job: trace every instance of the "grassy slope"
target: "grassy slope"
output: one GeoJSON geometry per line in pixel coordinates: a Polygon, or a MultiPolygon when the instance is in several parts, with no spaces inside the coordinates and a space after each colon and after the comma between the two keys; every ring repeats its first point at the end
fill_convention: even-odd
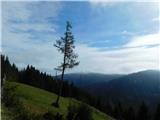
{"type": "MultiPolygon", "coordinates": [[[[14,84],[18,86],[17,87],[16,92],[20,99],[27,108],[28,109],[33,112],[39,114],[43,113],[49,111],[47,110],[54,112],[52,113],[56,113],[58,112],[64,115],[64,117],[67,113],[67,108],[69,104],[69,100],[71,104],[77,104],[77,106],[80,102],[74,99],[72,99],[61,97],[60,100],[60,107],[58,108],[54,108],[56,107],[51,106],[51,103],[56,100],[57,95],[46,91],[41,89],[30,86],[23,84],[13,82],[10,84],[14,84]]],[[[91,107],[93,115],[94,120],[113,120],[112,118],[101,112],[92,107],[91,107]]]]}

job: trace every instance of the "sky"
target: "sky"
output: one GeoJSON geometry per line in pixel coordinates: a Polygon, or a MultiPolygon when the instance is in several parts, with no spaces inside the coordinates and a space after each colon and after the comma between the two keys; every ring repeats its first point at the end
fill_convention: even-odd
{"type": "Polygon", "coordinates": [[[21,70],[29,64],[34,66],[43,72],[46,72],[53,75],[55,74],[54,68],[60,65],[63,57],[62,56],[53,45],[59,38],[64,36],[66,21],[70,21],[72,25],[72,30],[75,40],[75,52],[79,54],[78,60],[81,63],[76,67],[66,71],[67,73],[76,72],[80,72],[85,73],[92,72],[108,74],[116,73],[119,74],[125,74],[150,69],[160,69],[159,59],[160,55],[160,43],[159,24],[160,20],[159,13],[159,7],[160,3],[156,2],[140,2],[94,1],[68,2],[66,1],[33,1],[25,2],[20,1],[14,2],[8,1],[3,1],[1,4],[1,33],[2,37],[1,46],[1,52],[9,57],[11,63],[15,63],[21,70]]]}

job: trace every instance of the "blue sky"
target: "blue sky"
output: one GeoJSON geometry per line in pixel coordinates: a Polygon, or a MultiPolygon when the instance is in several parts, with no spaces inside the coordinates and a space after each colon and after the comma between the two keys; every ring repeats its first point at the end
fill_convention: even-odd
{"type": "Polygon", "coordinates": [[[8,55],[12,62],[15,62],[19,68],[24,68],[27,64],[31,64],[43,71],[54,74],[53,70],[61,61],[62,57],[53,46],[56,40],[63,36],[65,31],[65,23],[67,20],[71,21],[73,28],[72,30],[76,41],[76,51],[79,55],[80,65],[72,70],[66,72],[89,72],[112,73],[129,73],[149,69],[159,69],[159,48],[160,44],[159,39],[159,11],[158,2],[116,2],[108,1],[110,2],[98,1],[72,2],[55,2],[51,1],[47,2],[36,2],[31,1],[29,2],[2,2],[2,49],[2,53],[8,55]]]}

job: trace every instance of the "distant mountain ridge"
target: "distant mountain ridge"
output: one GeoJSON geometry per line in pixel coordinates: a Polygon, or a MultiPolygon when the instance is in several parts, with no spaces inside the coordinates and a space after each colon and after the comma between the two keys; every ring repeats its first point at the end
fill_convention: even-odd
{"type": "Polygon", "coordinates": [[[99,83],[104,82],[109,82],[109,81],[123,76],[124,75],[116,74],[108,74],[92,73],[72,73],[70,74],[65,74],[64,76],[64,80],[71,82],[73,82],[76,86],[81,87],[85,87],[90,85],[99,83]]]}
{"type": "Polygon", "coordinates": [[[119,88],[128,88],[128,86],[130,86],[129,90],[130,89],[132,88],[132,90],[135,89],[135,84],[136,86],[142,88],[140,89],[144,89],[146,88],[147,92],[149,89],[149,91],[153,89],[157,91],[151,91],[153,92],[160,91],[160,71],[154,70],[145,70],[147,71],[143,71],[135,73],[129,74],[125,76],[120,77],[112,80],[106,83],[107,82],[103,82],[95,85],[94,88],[97,86],[100,86],[102,90],[103,87],[107,89],[116,88],[114,87],[119,88]],[[148,89],[149,87],[153,86],[155,87],[153,88],[148,89]],[[131,87],[133,86],[134,86],[134,87],[131,87]]]}
{"type": "Polygon", "coordinates": [[[95,95],[103,96],[112,100],[116,100],[118,99],[125,102],[125,101],[134,102],[140,102],[144,101],[148,103],[149,104],[154,104],[160,102],[160,71],[156,70],[145,70],[147,71],[143,71],[126,75],[119,78],[117,78],[106,83],[106,82],[99,83],[91,85],[85,88],[86,90],[95,95]]]}

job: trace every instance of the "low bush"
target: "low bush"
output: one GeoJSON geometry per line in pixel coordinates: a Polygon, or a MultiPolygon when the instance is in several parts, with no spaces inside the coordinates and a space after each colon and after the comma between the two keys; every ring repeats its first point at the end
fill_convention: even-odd
{"type": "Polygon", "coordinates": [[[68,111],[67,118],[65,119],[70,120],[93,120],[91,111],[89,107],[85,104],[81,103],[83,104],[81,104],[78,106],[71,105],[68,107],[68,111]]]}
{"type": "Polygon", "coordinates": [[[7,81],[3,86],[2,89],[2,103],[7,107],[14,107],[18,105],[19,103],[19,101],[17,97],[15,92],[16,86],[8,83],[7,81]]]}

